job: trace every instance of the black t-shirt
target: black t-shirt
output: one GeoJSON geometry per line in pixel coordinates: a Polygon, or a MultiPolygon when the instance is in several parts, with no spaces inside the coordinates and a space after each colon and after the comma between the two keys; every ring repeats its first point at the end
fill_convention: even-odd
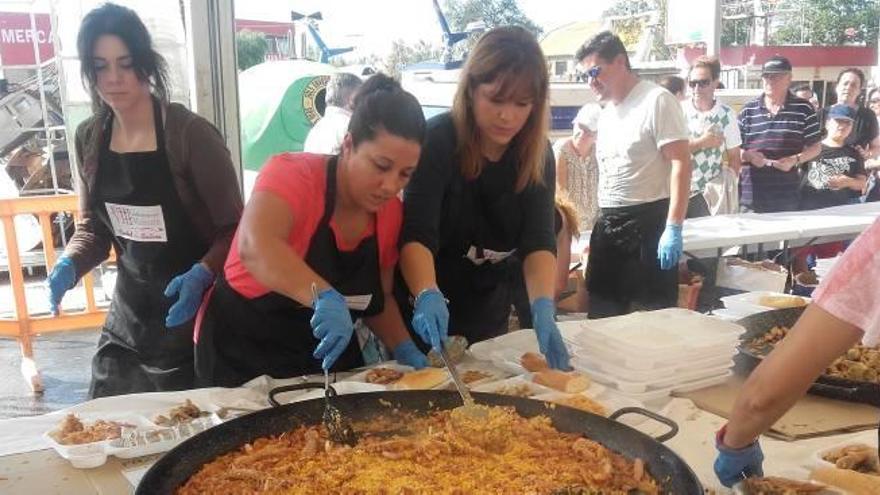
{"type": "MultiPolygon", "coordinates": [[[[852,131],[845,141],[846,145],[851,146],[856,145],[862,147],[868,146],[880,133],[876,115],[870,110],[863,106],[859,106],[857,112],[852,131]]],[[[819,116],[823,136],[826,135],[825,122],[827,117],[828,107],[822,109],[819,116]]]]}
{"type": "Polygon", "coordinates": [[[839,175],[853,177],[866,174],[864,164],[860,154],[850,146],[835,148],[823,144],[820,155],[814,160],[808,163],[803,178],[801,192],[801,210],[815,209],[848,204],[851,199],[860,196],[859,192],[849,188],[833,190],[828,187],[829,178],[839,175]]]}
{"type": "Polygon", "coordinates": [[[404,218],[400,241],[401,245],[414,241],[423,244],[437,256],[461,257],[469,245],[479,244],[484,248],[502,252],[515,250],[521,259],[534,251],[545,250],[555,253],[556,243],[554,214],[555,210],[555,164],[551,148],[548,141],[545,156],[543,185],[531,184],[519,193],[514,192],[518,165],[509,148],[498,162],[486,164],[477,180],[467,181],[462,174],[456,151],[457,143],[453,121],[448,112],[429,119],[425,143],[422,148],[420,162],[404,192],[404,218]]]}

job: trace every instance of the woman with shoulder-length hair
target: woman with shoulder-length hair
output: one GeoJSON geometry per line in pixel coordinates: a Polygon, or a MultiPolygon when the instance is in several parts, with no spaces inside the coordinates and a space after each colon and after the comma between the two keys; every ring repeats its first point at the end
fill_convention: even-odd
{"type": "Polygon", "coordinates": [[[469,56],[463,69],[451,112],[430,119],[421,162],[404,194],[404,225],[401,237],[400,269],[406,286],[398,285],[398,300],[413,311],[412,324],[415,333],[436,348],[449,333],[465,336],[472,343],[505,333],[518,286],[524,277],[540,349],[554,368],[569,368],[569,358],[555,322],[554,284],[556,241],[554,222],[555,165],[548,139],[548,77],[545,59],[533,34],[520,27],[501,27],[485,33],[469,56]]]}
{"type": "Polygon", "coordinates": [[[83,80],[92,97],[93,115],[78,127],[75,141],[78,166],[77,189],[80,197],[81,219],[68,246],[52,270],[48,280],[52,310],[57,314],[64,293],[75,285],[78,279],[106,259],[112,245],[117,255],[118,274],[113,298],[92,365],[91,397],[140,392],[187,389],[194,387],[193,350],[193,321],[203,295],[222,266],[242,209],[240,191],[228,150],[221,135],[211,124],[179,104],[170,104],[166,61],[154,50],[148,30],[132,9],[108,3],[89,12],[83,20],[77,42],[83,80]]]}

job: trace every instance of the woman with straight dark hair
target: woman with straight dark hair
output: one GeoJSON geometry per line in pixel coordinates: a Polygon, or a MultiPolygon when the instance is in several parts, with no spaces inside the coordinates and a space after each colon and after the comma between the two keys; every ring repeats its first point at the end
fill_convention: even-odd
{"type": "Polygon", "coordinates": [[[153,48],[149,32],[133,10],[113,4],[106,4],[89,12],[83,20],[77,42],[83,81],[92,96],[93,115],[78,127],[75,141],[78,166],[77,187],[82,217],[70,242],[49,275],[50,301],[53,312],[57,315],[63,294],[77,284],[77,280],[107,258],[111,247],[116,251],[118,272],[113,298],[92,365],[91,397],[130,393],[187,389],[194,386],[192,337],[193,321],[205,290],[211,285],[226,256],[242,207],[240,192],[228,150],[221,135],[210,123],[178,104],[170,103],[166,62],[153,48]]]}
{"type": "Polygon", "coordinates": [[[231,249],[224,272],[204,304],[197,326],[196,365],[200,385],[237,386],[262,374],[283,378],[332,369],[345,370],[364,365],[358,344],[352,340],[353,320],[361,316],[401,363],[419,368],[426,366],[426,358],[409,337],[391,292],[403,206],[397,196],[417,167],[426,125],[419,102],[390,77],[378,73],[364,83],[355,97],[353,113],[338,156],[303,153],[285,153],[272,157],[260,172],[231,249]]]}
{"type": "Polygon", "coordinates": [[[556,240],[554,222],[555,164],[548,140],[548,75],[545,59],[533,35],[521,27],[501,27],[485,33],[470,54],[462,72],[451,112],[430,119],[422,160],[405,193],[400,270],[406,285],[398,284],[398,302],[412,312],[413,330],[436,349],[449,333],[465,336],[472,343],[505,333],[511,309],[524,278],[540,350],[553,368],[569,368],[569,357],[555,322],[554,292],[556,240]]]}

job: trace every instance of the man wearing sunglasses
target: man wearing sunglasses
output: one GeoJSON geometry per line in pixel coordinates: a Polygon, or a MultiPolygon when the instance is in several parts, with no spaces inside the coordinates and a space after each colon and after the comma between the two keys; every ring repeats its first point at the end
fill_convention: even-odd
{"type": "Polygon", "coordinates": [[[676,306],[678,289],[678,260],[682,251],[682,224],[685,216],[691,174],[687,129],[680,104],[671,93],[653,83],[642,80],[632,71],[625,47],[619,38],[607,30],[589,39],[577,52],[576,58],[584,69],[592,92],[604,105],[598,119],[596,148],[599,167],[598,198],[600,213],[591,234],[587,277],[590,296],[589,317],[596,318],[625,314],[635,310],[676,306]]]}
{"type": "Polygon", "coordinates": [[[739,114],[739,125],[742,137],[741,156],[743,167],[740,179],[740,206],[742,211],[765,212],[794,211],[798,209],[800,180],[798,170],[800,165],[815,158],[821,151],[821,135],[816,113],[809,102],[790,93],[789,88],[792,78],[792,67],[787,58],[776,55],[764,62],[762,69],[763,94],[745,105],[739,114]]]}
{"type": "Polygon", "coordinates": [[[687,217],[692,218],[706,216],[712,211],[704,196],[708,184],[713,181],[720,181],[725,155],[728,160],[728,166],[738,176],[740,168],[740,146],[742,142],[735,112],[728,106],[715,99],[715,91],[719,83],[720,71],[720,61],[714,57],[701,56],[695,60],[689,71],[688,84],[691,91],[691,99],[682,103],[690,135],[689,146],[691,153],[692,175],[687,217]]]}

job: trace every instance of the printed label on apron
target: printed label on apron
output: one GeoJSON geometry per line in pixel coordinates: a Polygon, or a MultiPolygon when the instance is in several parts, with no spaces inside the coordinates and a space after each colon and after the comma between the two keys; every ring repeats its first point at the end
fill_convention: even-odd
{"type": "Polygon", "coordinates": [[[344,296],[347,305],[349,309],[358,311],[362,311],[366,310],[370,303],[372,298],[372,294],[365,294],[367,295],[344,296]]]}
{"type": "Polygon", "coordinates": [[[500,252],[487,249],[483,249],[481,254],[476,246],[471,246],[465,256],[467,258],[475,264],[479,266],[486,262],[493,264],[503,261],[515,253],[516,249],[505,252],[500,252]]]}
{"type": "Polygon", "coordinates": [[[151,206],[135,206],[115,204],[107,202],[106,207],[109,218],[116,236],[139,242],[167,242],[167,234],[161,205],[151,206]]]}

